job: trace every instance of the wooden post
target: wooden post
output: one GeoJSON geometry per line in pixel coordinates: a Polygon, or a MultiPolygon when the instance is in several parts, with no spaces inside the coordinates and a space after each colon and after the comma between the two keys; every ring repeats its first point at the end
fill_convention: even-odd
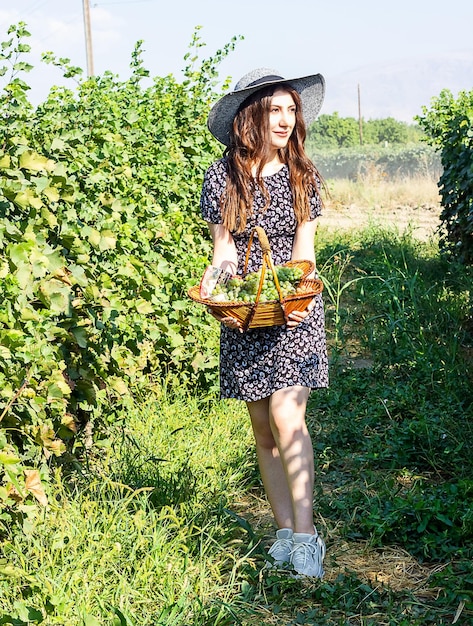
{"type": "Polygon", "coordinates": [[[361,106],[360,86],[358,83],[358,109],[359,129],[360,145],[363,145],[363,127],[362,123],[361,106]]]}
{"type": "Polygon", "coordinates": [[[86,48],[87,70],[87,74],[89,78],[94,75],[93,59],[92,44],[91,27],[90,16],[90,0],[83,0],[83,9],[84,25],[86,48]]]}

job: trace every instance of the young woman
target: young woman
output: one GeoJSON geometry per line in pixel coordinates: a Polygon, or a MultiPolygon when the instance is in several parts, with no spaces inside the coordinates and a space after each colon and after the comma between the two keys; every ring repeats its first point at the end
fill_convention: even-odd
{"type": "MultiPolygon", "coordinates": [[[[214,246],[212,264],[235,274],[242,273],[250,234],[256,225],[264,228],[270,243],[273,260],[276,265],[292,260],[309,259],[315,262],[314,241],[317,218],[321,213],[320,176],[304,151],[305,125],[315,120],[324,97],[324,79],[320,74],[289,80],[268,69],[257,69],[244,76],[233,90],[216,103],[209,114],[208,125],[213,135],[227,147],[223,157],[207,170],[200,199],[202,215],[209,224],[214,246]]],[[[269,551],[275,566],[292,568],[300,576],[322,576],[325,545],[314,526],[313,508],[314,461],[312,444],[305,420],[306,406],[311,389],[328,386],[328,375],[322,298],[318,294],[304,311],[291,313],[286,325],[242,331],[238,321],[230,317],[218,318],[221,323],[220,380],[222,398],[237,398],[246,402],[251,420],[262,481],[278,528],[275,541],[269,551]]],[[[257,271],[261,265],[261,252],[255,236],[251,252],[247,272],[257,271]]]]}

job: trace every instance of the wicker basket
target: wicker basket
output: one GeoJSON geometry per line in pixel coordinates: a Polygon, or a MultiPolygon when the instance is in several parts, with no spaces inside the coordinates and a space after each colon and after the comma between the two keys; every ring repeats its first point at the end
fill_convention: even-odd
{"type": "Polygon", "coordinates": [[[320,293],[324,287],[320,279],[308,279],[307,277],[314,269],[313,261],[306,260],[296,260],[287,262],[283,266],[292,267],[300,267],[303,271],[303,275],[297,287],[297,293],[284,297],[282,296],[276,270],[272,260],[270,246],[265,231],[260,227],[255,227],[249,239],[244,268],[243,276],[246,275],[250,252],[255,232],[257,234],[263,253],[261,276],[255,301],[250,303],[238,302],[215,302],[209,299],[201,298],[199,285],[195,285],[188,290],[188,294],[191,299],[208,307],[223,317],[233,317],[240,322],[244,331],[249,329],[281,325],[286,323],[288,315],[294,311],[304,311],[314,296],[320,293]],[[266,271],[268,270],[272,272],[274,280],[279,296],[278,300],[262,302],[259,301],[266,271]]]}

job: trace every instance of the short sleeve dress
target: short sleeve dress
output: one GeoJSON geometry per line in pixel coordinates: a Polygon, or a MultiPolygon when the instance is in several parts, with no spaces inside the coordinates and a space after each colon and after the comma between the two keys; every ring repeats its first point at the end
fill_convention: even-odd
{"type": "MultiPolygon", "coordinates": [[[[328,367],[322,295],[318,294],[314,309],[296,328],[289,330],[285,325],[251,329],[243,333],[222,325],[220,339],[220,393],[222,398],[234,398],[250,402],[268,397],[277,390],[296,385],[304,386],[312,389],[328,387],[328,367]]],[[[255,194],[253,216],[249,219],[244,233],[233,234],[238,256],[238,273],[242,274],[250,234],[257,224],[265,230],[270,244],[273,261],[277,266],[291,259],[293,241],[297,224],[293,208],[293,199],[289,178],[289,167],[285,165],[278,172],[263,179],[270,197],[270,205],[264,210],[265,198],[259,189],[255,194]]],[[[203,219],[210,223],[217,224],[222,222],[219,201],[226,184],[226,156],[210,166],[206,173],[202,189],[200,206],[203,219]]],[[[261,267],[262,257],[259,242],[255,236],[250,255],[247,272],[257,271],[261,267]]],[[[311,220],[320,215],[321,209],[319,196],[315,193],[311,200],[311,220]]]]}

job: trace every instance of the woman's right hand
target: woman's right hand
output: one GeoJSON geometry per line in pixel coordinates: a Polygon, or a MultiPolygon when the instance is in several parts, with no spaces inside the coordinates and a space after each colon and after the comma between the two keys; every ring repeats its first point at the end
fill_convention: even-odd
{"type": "Polygon", "coordinates": [[[221,323],[227,327],[237,330],[242,333],[243,331],[241,324],[236,318],[229,316],[224,316],[215,311],[209,307],[207,307],[208,312],[216,319],[221,323]]]}

